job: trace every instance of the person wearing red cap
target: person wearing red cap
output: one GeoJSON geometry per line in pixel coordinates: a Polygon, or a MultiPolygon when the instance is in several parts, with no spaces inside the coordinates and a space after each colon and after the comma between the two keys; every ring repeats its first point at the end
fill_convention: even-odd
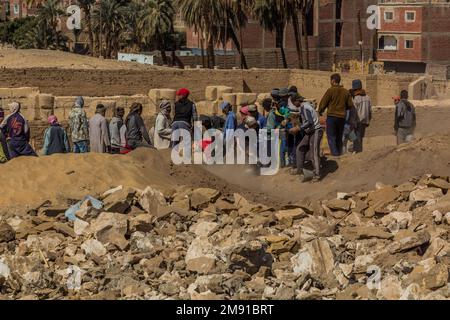
{"type": "Polygon", "coordinates": [[[175,113],[172,125],[172,132],[174,133],[172,136],[172,147],[176,146],[179,142],[179,129],[183,129],[188,131],[192,131],[193,123],[198,120],[198,116],[195,104],[189,99],[190,91],[185,88],[180,88],[176,93],[175,113]]]}
{"type": "Polygon", "coordinates": [[[48,118],[48,122],[51,127],[47,128],[44,134],[44,140],[43,155],[50,155],[58,153],[70,153],[70,148],[66,131],[63,127],[61,127],[56,116],[51,114],[48,118]]]}

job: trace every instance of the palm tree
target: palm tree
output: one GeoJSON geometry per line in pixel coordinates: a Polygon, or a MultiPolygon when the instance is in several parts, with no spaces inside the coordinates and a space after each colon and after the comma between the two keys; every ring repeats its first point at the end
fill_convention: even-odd
{"type": "Polygon", "coordinates": [[[98,6],[94,10],[92,18],[94,23],[93,28],[96,32],[98,32],[102,39],[99,43],[99,48],[104,58],[110,58],[117,53],[119,45],[119,41],[126,29],[126,15],[127,17],[126,7],[123,2],[116,0],[102,0],[98,6]],[[103,52],[103,41],[105,49],[103,52]]]}
{"type": "Polygon", "coordinates": [[[158,49],[161,53],[161,56],[164,64],[168,64],[168,61],[166,53],[166,49],[165,36],[173,32],[173,21],[175,12],[171,0],[149,0],[144,3],[144,7],[141,16],[140,14],[138,25],[142,32],[146,43],[154,41],[156,44],[158,49]]]}
{"type": "Polygon", "coordinates": [[[126,45],[133,53],[139,50],[144,41],[142,34],[142,30],[140,29],[139,24],[140,16],[143,11],[144,7],[143,1],[135,0],[130,2],[127,6],[126,15],[126,30],[124,34],[125,40],[126,45]]]}
{"type": "Polygon", "coordinates": [[[285,27],[287,23],[288,19],[288,13],[285,7],[285,4],[283,0],[280,1],[276,0],[255,0],[254,9],[254,16],[258,19],[261,26],[268,31],[271,32],[275,31],[276,39],[276,47],[280,49],[284,68],[288,68],[284,47],[284,43],[285,27]]]}
{"type": "MultiPolygon", "coordinates": [[[[94,42],[92,26],[91,15],[91,11],[92,7],[95,2],[95,0],[78,0],[79,5],[82,10],[83,10],[84,14],[84,18],[86,22],[87,26],[87,30],[89,39],[89,48],[91,56],[95,55],[94,54],[94,42]]],[[[32,1],[34,0],[30,0],[28,1],[32,1]]]]}
{"type": "Polygon", "coordinates": [[[302,0],[301,3],[302,26],[302,27],[305,45],[306,57],[306,68],[308,69],[310,68],[309,49],[309,44],[307,28],[307,13],[314,8],[312,8],[314,1],[312,0],[302,0]]]}
{"type": "Polygon", "coordinates": [[[218,42],[220,33],[220,21],[223,21],[223,16],[226,11],[224,5],[224,1],[210,0],[175,0],[175,4],[179,9],[184,20],[187,26],[193,28],[196,33],[203,35],[205,35],[207,43],[208,63],[208,67],[211,68],[215,66],[215,60],[214,45],[218,42]]]}
{"type": "Polygon", "coordinates": [[[44,43],[45,47],[48,47],[47,30],[50,30],[54,38],[52,39],[56,46],[56,49],[59,49],[60,45],[60,33],[57,28],[58,24],[59,16],[65,13],[60,6],[59,2],[56,0],[47,0],[39,8],[37,12],[39,23],[44,30],[44,43]]]}
{"type": "Polygon", "coordinates": [[[253,4],[253,0],[222,0],[224,3],[224,7],[226,11],[224,13],[225,17],[224,18],[225,22],[223,27],[219,28],[221,33],[219,37],[225,46],[229,39],[232,40],[240,56],[241,68],[248,69],[248,67],[244,53],[243,48],[243,29],[246,25],[248,21],[248,13],[251,12],[251,8],[253,4]],[[238,33],[239,35],[239,40],[238,37],[238,33]]]}

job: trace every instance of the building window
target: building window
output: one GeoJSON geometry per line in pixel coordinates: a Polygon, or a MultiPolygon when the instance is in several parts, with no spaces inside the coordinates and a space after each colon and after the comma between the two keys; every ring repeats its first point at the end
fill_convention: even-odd
{"type": "Polygon", "coordinates": [[[405,40],[405,49],[413,49],[414,47],[414,41],[412,40],[405,40]]]}
{"type": "Polygon", "coordinates": [[[379,39],[379,49],[382,50],[393,51],[397,50],[397,39],[393,36],[381,36],[379,39]]]}
{"type": "Polygon", "coordinates": [[[393,21],[394,19],[394,12],[390,11],[386,11],[385,13],[384,11],[384,20],[387,21],[393,21]]]}
{"type": "Polygon", "coordinates": [[[15,15],[18,15],[20,11],[20,9],[19,4],[15,3],[13,7],[13,11],[15,15]]]}
{"type": "Polygon", "coordinates": [[[415,11],[406,11],[405,14],[405,21],[408,22],[414,22],[415,20],[415,11]]]}

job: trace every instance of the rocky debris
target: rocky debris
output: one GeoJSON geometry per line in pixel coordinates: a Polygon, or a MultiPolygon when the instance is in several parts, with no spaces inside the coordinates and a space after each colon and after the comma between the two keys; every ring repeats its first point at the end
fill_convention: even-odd
{"type": "Polygon", "coordinates": [[[10,214],[0,222],[0,295],[13,299],[229,299],[380,299],[393,300],[448,299],[450,239],[450,198],[448,192],[448,178],[426,175],[397,186],[390,186],[378,183],[374,191],[364,192],[338,193],[337,198],[311,203],[300,203],[274,208],[249,201],[239,194],[227,195],[213,189],[181,187],[172,190],[161,190],[152,186],[142,190],[122,186],[112,189],[97,197],[103,202],[103,209],[96,209],[88,199],[78,207],[73,220],[63,217],[64,208],[38,209],[32,214],[10,214]]]}
{"type": "Polygon", "coordinates": [[[410,200],[413,202],[419,202],[423,201],[426,202],[428,201],[437,199],[442,197],[443,195],[442,189],[438,188],[426,188],[424,189],[419,189],[414,191],[410,193],[410,200]]]}
{"type": "Polygon", "coordinates": [[[8,242],[14,240],[16,235],[15,231],[9,224],[5,223],[1,223],[0,226],[0,243],[3,242],[8,242]]]}

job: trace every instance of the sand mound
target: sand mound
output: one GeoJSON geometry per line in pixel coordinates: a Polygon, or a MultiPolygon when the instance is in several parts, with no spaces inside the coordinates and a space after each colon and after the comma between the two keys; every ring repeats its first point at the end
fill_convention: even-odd
{"type": "Polygon", "coordinates": [[[376,181],[388,184],[399,184],[415,176],[431,173],[446,176],[450,171],[450,133],[427,136],[410,144],[398,147],[391,147],[356,155],[348,155],[336,161],[329,160],[326,164],[326,176],[320,184],[301,184],[296,176],[290,176],[287,169],[282,169],[277,176],[256,176],[249,173],[248,167],[236,166],[176,166],[170,163],[170,151],[139,150],[125,156],[100,154],[70,155],[58,155],[36,158],[19,158],[0,166],[1,183],[0,188],[0,207],[2,211],[14,208],[30,208],[38,206],[48,199],[54,204],[65,205],[72,200],[82,198],[87,195],[96,196],[108,189],[121,185],[143,188],[149,185],[161,188],[174,188],[181,185],[196,187],[209,187],[219,190],[224,194],[240,193],[252,200],[276,207],[303,200],[316,200],[334,195],[338,192],[366,191],[374,188],[376,181]]]}
{"type": "Polygon", "coordinates": [[[118,70],[129,69],[136,70],[162,68],[156,66],[144,65],[133,62],[120,62],[116,60],[102,59],[65,52],[53,50],[48,50],[26,49],[28,50],[8,49],[4,48],[0,50],[0,66],[3,68],[42,68],[81,69],[97,69],[118,70]]]}
{"type": "Polygon", "coordinates": [[[0,187],[0,207],[20,204],[33,206],[48,199],[59,204],[67,199],[78,199],[89,194],[97,194],[111,187],[122,185],[132,185],[138,187],[144,187],[151,184],[163,185],[166,177],[163,170],[159,170],[158,165],[164,162],[159,161],[160,153],[149,151],[146,156],[155,164],[150,174],[144,172],[146,166],[140,161],[131,156],[117,156],[101,154],[74,155],[73,154],[34,158],[24,157],[15,159],[0,167],[0,174],[3,182],[0,187]]]}

